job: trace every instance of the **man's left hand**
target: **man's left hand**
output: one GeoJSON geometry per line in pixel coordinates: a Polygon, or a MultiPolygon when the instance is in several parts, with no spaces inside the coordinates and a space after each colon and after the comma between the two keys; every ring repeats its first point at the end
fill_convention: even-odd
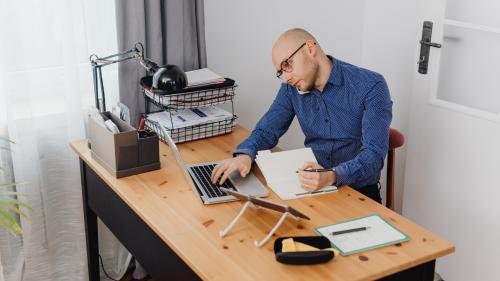
{"type": "Polygon", "coordinates": [[[321,165],[316,162],[306,162],[299,170],[299,179],[302,187],[306,190],[312,192],[327,186],[333,185],[336,181],[336,175],[334,171],[320,172],[308,172],[302,170],[311,169],[324,169],[321,165]]]}

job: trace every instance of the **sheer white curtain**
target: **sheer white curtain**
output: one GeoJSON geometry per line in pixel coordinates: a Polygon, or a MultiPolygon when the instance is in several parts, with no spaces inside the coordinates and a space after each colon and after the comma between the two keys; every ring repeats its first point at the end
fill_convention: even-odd
{"type": "MultiPolygon", "coordinates": [[[[13,154],[1,152],[0,163],[5,168],[0,180],[13,180],[25,183],[16,187],[17,191],[28,195],[24,199],[34,210],[30,215],[30,220],[20,220],[25,233],[19,238],[13,238],[0,227],[0,281],[63,280],[87,280],[86,251],[78,157],[69,148],[69,141],[85,138],[85,122],[86,110],[93,105],[91,69],[88,60],[90,54],[106,55],[117,52],[114,0],[44,0],[0,0],[0,133],[7,136],[17,144],[12,145],[13,154]]],[[[100,250],[107,272],[119,279],[126,269],[130,256],[120,243],[100,224],[100,250]]],[[[103,68],[108,102],[117,101],[117,67],[103,68]]]]}

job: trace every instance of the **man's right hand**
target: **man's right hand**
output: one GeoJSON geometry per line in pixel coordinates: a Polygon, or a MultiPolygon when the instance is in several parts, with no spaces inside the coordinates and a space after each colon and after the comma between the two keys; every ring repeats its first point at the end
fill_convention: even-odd
{"type": "Polygon", "coordinates": [[[214,169],[211,176],[211,180],[213,184],[216,184],[218,179],[220,178],[219,185],[222,185],[233,171],[238,170],[243,178],[249,173],[251,167],[252,161],[251,157],[245,154],[240,154],[235,157],[230,159],[227,159],[218,164],[214,169]]]}

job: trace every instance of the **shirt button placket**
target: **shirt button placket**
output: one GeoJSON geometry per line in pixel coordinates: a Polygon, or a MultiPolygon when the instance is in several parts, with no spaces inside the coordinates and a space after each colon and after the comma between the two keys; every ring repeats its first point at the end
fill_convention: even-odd
{"type": "Polygon", "coordinates": [[[332,160],[333,151],[334,147],[332,131],[332,125],[334,124],[330,124],[330,119],[331,117],[329,113],[327,101],[326,103],[325,98],[326,97],[322,96],[322,103],[324,107],[326,119],[325,117],[324,121],[326,122],[324,123],[329,125],[328,127],[329,135],[332,139],[331,147],[330,149],[330,153],[327,157],[327,161],[330,163],[327,165],[333,165],[332,160]]]}

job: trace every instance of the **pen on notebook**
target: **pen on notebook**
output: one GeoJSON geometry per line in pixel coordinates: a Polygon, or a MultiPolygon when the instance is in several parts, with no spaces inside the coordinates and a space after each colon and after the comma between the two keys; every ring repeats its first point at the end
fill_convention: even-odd
{"type": "Polygon", "coordinates": [[[367,230],[370,227],[358,227],[360,228],[355,228],[351,229],[336,231],[331,233],[331,235],[338,235],[342,234],[355,232],[367,230]]]}
{"type": "Polygon", "coordinates": [[[319,190],[315,191],[307,192],[297,193],[294,195],[298,196],[310,194],[320,193],[324,192],[328,192],[329,191],[322,190],[319,190]]]}
{"type": "Polygon", "coordinates": [[[324,172],[333,171],[333,169],[329,168],[323,168],[321,169],[300,169],[295,172],[298,173],[300,172],[298,171],[309,172],[324,172]]]}

